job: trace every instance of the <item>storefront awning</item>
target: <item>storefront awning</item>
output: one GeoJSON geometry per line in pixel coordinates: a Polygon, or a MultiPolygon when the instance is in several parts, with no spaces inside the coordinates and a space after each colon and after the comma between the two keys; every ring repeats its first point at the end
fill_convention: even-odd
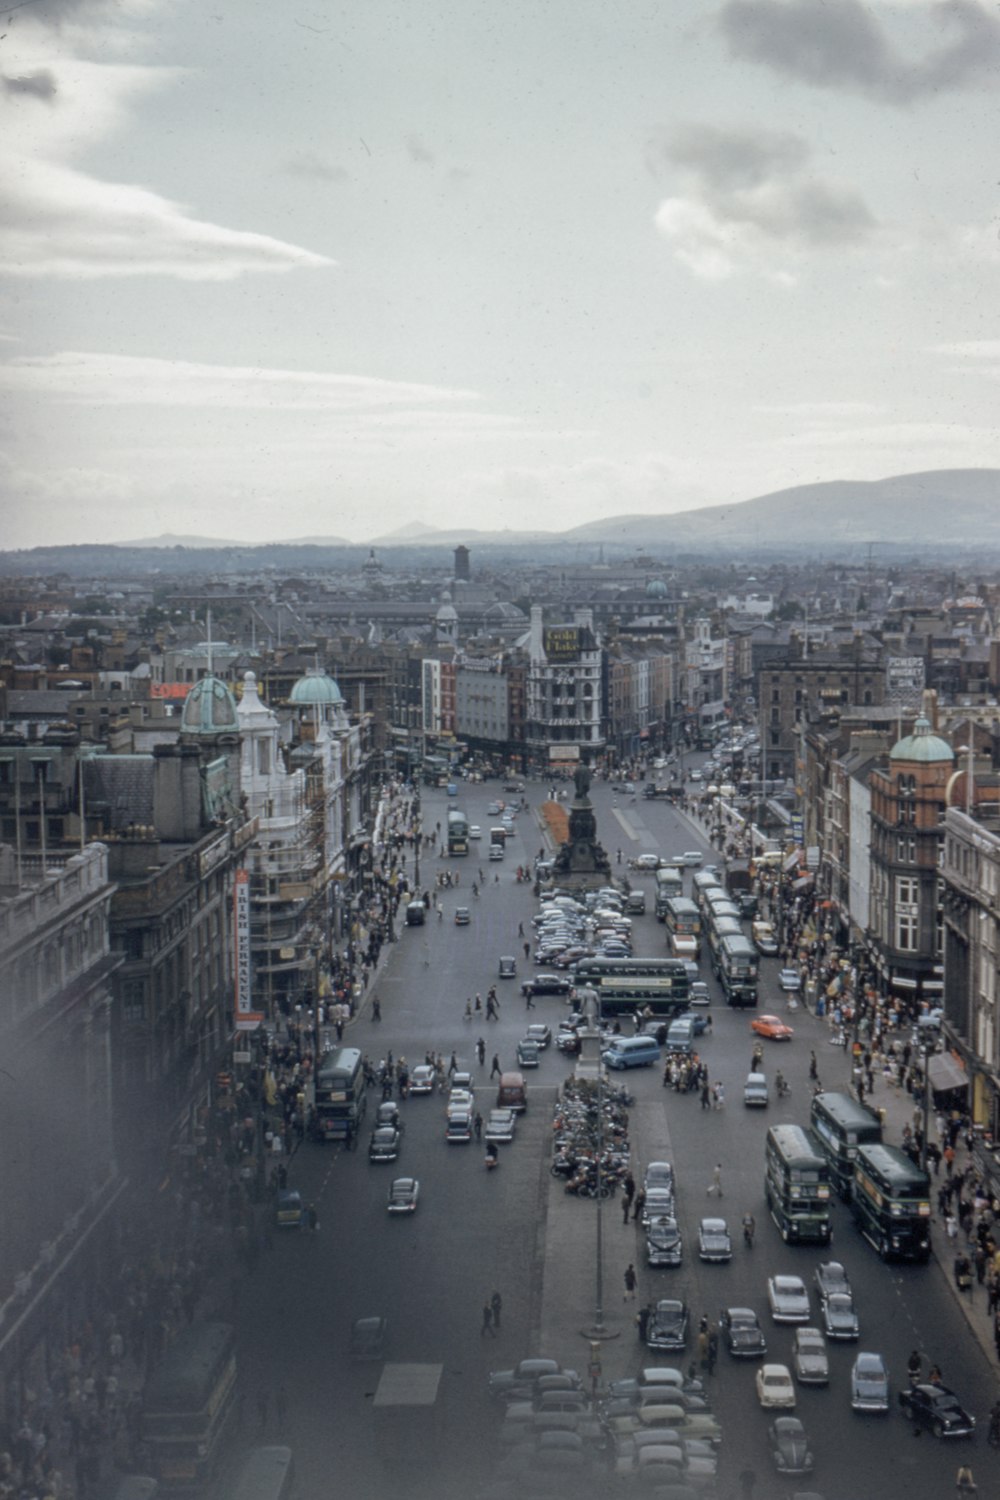
{"type": "Polygon", "coordinates": [[[969,1080],[965,1071],[951,1054],[932,1054],[928,1059],[927,1068],[931,1085],[934,1090],[942,1092],[967,1086],[969,1080]]]}

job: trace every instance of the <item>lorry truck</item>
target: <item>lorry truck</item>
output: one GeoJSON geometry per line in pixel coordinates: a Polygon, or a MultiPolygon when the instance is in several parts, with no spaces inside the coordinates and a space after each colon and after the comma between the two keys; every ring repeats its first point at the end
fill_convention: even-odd
{"type": "Polygon", "coordinates": [[[386,1363],[383,1368],[373,1401],[376,1437],[382,1462],[389,1469],[399,1473],[419,1474],[425,1478],[439,1463],[443,1446],[441,1386],[444,1365],[437,1363],[386,1363]]]}

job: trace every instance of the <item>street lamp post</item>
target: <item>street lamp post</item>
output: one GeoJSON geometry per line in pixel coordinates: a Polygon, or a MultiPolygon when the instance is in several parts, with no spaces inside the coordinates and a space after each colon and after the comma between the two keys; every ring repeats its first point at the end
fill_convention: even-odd
{"type": "Polygon", "coordinates": [[[417,790],[414,797],[413,808],[413,830],[415,857],[414,874],[415,886],[418,894],[420,883],[420,853],[422,833],[421,812],[421,805],[419,791],[417,790]]]}

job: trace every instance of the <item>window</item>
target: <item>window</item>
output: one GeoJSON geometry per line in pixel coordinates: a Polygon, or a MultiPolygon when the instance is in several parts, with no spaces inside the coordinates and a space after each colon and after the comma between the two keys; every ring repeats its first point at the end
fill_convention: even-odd
{"type": "Polygon", "coordinates": [[[901,951],[908,952],[916,952],[918,945],[918,917],[914,914],[905,914],[897,912],[896,929],[896,948],[901,951]]]}
{"type": "Polygon", "coordinates": [[[906,876],[897,876],[896,881],[896,902],[897,908],[916,908],[919,898],[919,882],[916,877],[906,876]]]}
{"type": "Polygon", "coordinates": [[[123,982],[121,989],[123,1021],[128,1025],[141,1024],[145,1019],[146,1010],[145,997],[145,985],[143,981],[131,980],[123,982]]]}
{"type": "Polygon", "coordinates": [[[913,863],[916,859],[916,840],[915,835],[902,833],[897,836],[897,858],[898,862],[913,863]]]}

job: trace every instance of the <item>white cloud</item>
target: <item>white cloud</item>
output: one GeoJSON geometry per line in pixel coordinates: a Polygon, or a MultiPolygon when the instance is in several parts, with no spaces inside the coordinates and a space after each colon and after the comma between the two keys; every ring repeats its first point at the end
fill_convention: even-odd
{"type": "Polygon", "coordinates": [[[904,421],[877,425],[823,428],[816,427],[789,434],[776,440],[779,445],[788,448],[821,448],[861,452],[888,451],[900,456],[907,455],[911,469],[915,458],[919,454],[919,467],[935,467],[927,460],[927,450],[947,454],[952,465],[957,457],[962,457],[962,467],[994,466],[1000,463],[1000,431],[992,427],[958,423],[904,421]]]}
{"type": "Polygon", "coordinates": [[[327,257],[264,234],[221,226],[196,217],[189,209],[144,186],[104,181],[72,165],[73,159],[110,134],[127,128],[138,100],[156,88],[166,87],[179,76],[178,70],[53,58],[49,38],[37,39],[5,65],[7,78],[47,78],[49,89],[6,89],[0,119],[5,138],[0,183],[5,208],[0,225],[0,268],[9,276],[90,279],[113,276],[162,275],[189,280],[229,280],[250,272],[276,272],[333,265],[327,257]]]}
{"type": "Polygon", "coordinates": [[[132,356],[66,351],[50,356],[21,356],[0,365],[0,388],[12,393],[47,394],[62,402],[91,405],[149,405],[206,408],[260,408],[268,410],[321,411],[355,414],[384,408],[473,401],[475,392],[377,378],[321,372],[219,366],[132,356]]]}

